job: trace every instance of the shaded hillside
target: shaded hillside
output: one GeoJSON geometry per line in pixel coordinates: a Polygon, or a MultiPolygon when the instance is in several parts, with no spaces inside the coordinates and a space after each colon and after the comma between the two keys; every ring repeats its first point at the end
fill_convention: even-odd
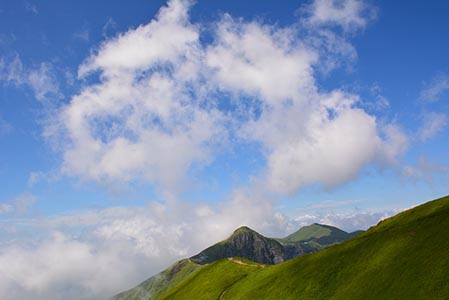
{"type": "Polygon", "coordinates": [[[348,241],[325,249],[319,252],[299,257],[278,265],[256,268],[251,272],[243,273],[242,277],[229,285],[224,285],[221,278],[226,274],[240,269],[240,265],[228,261],[225,269],[221,267],[222,262],[217,262],[207,266],[215,272],[207,274],[207,282],[194,279],[203,277],[203,270],[188,278],[164,295],[161,299],[217,299],[216,295],[220,295],[220,299],[264,299],[357,300],[361,299],[368,300],[396,300],[400,299],[429,300],[449,299],[449,285],[446,280],[449,276],[449,196],[422,205],[383,221],[366,232],[348,241]],[[207,295],[201,293],[205,290],[209,291],[207,295]]]}
{"type": "Polygon", "coordinates": [[[255,262],[266,264],[274,264],[282,262],[286,260],[286,257],[284,248],[280,243],[273,239],[267,238],[247,227],[240,227],[227,239],[212,246],[204,250],[191,258],[192,261],[200,264],[204,264],[216,261],[224,258],[237,256],[245,258],[255,262]]]}

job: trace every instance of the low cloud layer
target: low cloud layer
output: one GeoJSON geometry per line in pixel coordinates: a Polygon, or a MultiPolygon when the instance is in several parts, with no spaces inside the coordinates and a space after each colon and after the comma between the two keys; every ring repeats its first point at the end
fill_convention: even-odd
{"type": "Polygon", "coordinates": [[[62,216],[1,222],[0,234],[4,242],[9,235],[10,243],[0,246],[0,298],[11,300],[33,299],[40,300],[59,299],[76,300],[106,299],[114,294],[129,288],[135,285],[179,259],[193,255],[206,247],[227,237],[239,226],[246,225],[268,236],[285,236],[298,228],[315,222],[337,226],[346,230],[365,229],[394,212],[335,214],[313,215],[309,214],[291,218],[275,211],[271,205],[259,197],[252,198],[247,191],[241,190],[235,192],[230,202],[213,205],[190,205],[185,202],[168,204],[154,202],[145,207],[119,207],[62,216]],[[32,231],[34,236],[25,240],[15,239],[32,231]]]}

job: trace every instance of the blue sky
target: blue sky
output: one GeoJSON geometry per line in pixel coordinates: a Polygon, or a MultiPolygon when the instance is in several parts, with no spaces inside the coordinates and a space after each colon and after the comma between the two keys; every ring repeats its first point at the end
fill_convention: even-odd
{"type": "MultiPolygon", "coordinates": [[[[0,1],[0,179],[3,184],[0,194],[0,220],[5,227],[0,231],[0,264],[9,260],[11,247],[21,248],[20,261],[40,259],[46,269],[54,271],[41,282],[42,299],[77,297],[64,294],[67,282],[54,280],[51,274],[58,274],[40,255],[50,248],[56,253],[78,248],[73,259],[86,265],[85,274],[91,261],[101,261],[98,252],[118,243],[121,252],[107,252],[110,261],[124,255],[137,265],[143,256],[149,263],[112,279],[118,285],[90,290],[82,283],[73,290],[89,299],[109,294],[145,278],[180,257],[187,256],[230,233],[238,225],[248,225],[268,235],[283,235],[309,222],[324,222],[350,230],[369,227],[382,218],[404,209],[447,194],[449,163],[448,119],[449,107],[449,4],[445,1],[256,1],[164,1],[29,1],[0,1]],[[203,238],[191,238],[199,228],[207,228],[203,238]],[[37,245],[33,252],[28,245],[37,245]]],[[[16,283],[7,281],[0,289],[1,299],[20,299],[36,292],[32,283],[12,290],[16,283]]]]}

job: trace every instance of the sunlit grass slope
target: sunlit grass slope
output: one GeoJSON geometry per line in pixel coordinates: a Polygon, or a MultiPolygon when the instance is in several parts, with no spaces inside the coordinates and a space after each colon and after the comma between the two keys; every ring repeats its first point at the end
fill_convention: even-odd
{"type": "Polygon", "coordinates": [[[158,299],[163,294],[178,284],[183,280],[199,269],[201,268],[201,266],[191,262],[188,258],[175,263],[162,272],[141,283],[141,284],[134,288],[119,294],[109,300],[147,300],[158,299]]]}
{"type": "Polygon", "coordinates": [[[360,233],[361,231],[356,232],[352,233],[348,233],[335,227],[326,225],[318,224],[315,223],[311,225],[302,227],[297,231],[286,237],[278,240],[283,244],[290,244],[302,242],[311,243],[317,246],[317,248],[324,248],[330,245],[340,243],[360,233]]]}
{"type": "Polygon", "coordinates": [[[171,290],[164,296],[160,299],[193,299],[197,300],[206,299],[224,299],[226,292],[232,285],[241,280],[250,274],[264,268],[266,266],[255,263],[242,258],[235,258],[234,260],[224,259],[205,266],[198,272],[189,277],[180,284],[171,290]]]}
{"type": "Polygon", "coordinates": [[[418,299],[434,300],[449,299],[449,197],[445,197],[414,208],[382,222],[378,225],[350,240],[341,244],[327,248],[319,252],[299,257],[278,265],[259,268],[240,265],[228,260],[217,262],[207,266],[185,280],[161,299],[266,299],[349,300],[353,299],[374,300],[402,299],[407,300],[418,299]]]}

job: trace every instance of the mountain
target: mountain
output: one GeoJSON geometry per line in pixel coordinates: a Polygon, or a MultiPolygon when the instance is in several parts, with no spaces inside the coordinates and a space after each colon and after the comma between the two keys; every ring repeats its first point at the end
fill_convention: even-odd
{"type": "Polygon", "coordinates": [[[354,236],[335,227],[315,223],[309,226],[303,227],[294,233],[284,238],[278,239],[268,238],[245,226],[237,229],[228,239],[218,243],[204,250],[191,258],[192,261],[201,264],[210,263],[224,258],[233,257],[240,257],[263,264],[277,264],[298,256],[320,250],[326,247],[346,240],[354,236]]]}
{"type": "MultiPolygon", "coordinates": [[[[245,226],[239,228],[227,239],[215,244],[189,259],[185,259],[178,262],[171,266],[167,269],[143,282],[134,288],[114,296],[111,300],[124,300],[159,299],[160,296],[192,274],[200,270],[209,270],[209,266],[202,268],[202,266],[208,264],[227,258],[238,257],[261,264],[267,265],[277,264],[301,255],[318,251],[328,246],[350,238],[351,235],[337,228],[330,226],[318,224],[314,224],[309,226],[303,227],[288,237],[280,239],[268,238],[245,226]]],[[[253,272],[254,266],[248,268],[244,267],[240,267],[240,273],[247,269],[253,272]]],[[[222,264],[229,264],[228,260],[222,264]]],[[[236,263],[231,262],[231,266],[236,263]]]]}
{"type": "Polygon", "coordinates": [[[449,299],[449,285],[446,280],[449,276],[449,197],[445,197],[411,209],[385,220],[354,238],[312,254],[301,256],[277,265],[262,265],[237,258],[225,259],[206,265],[197,271],[194,276],[189,276],[162,296],[160,300],[207,299],[279,299],[348,300],[394,300],[400,299],[429,300],[449,299]]]}
{"type": "Polygon", "coordinates": [[[327,239],[332,243],[340,242],[347,239],[348,233],[335,227],[314,223],[314,224],[300,228],[299,230],[286,237],[280,240],[284,243],[307,242],[313,240],[319,241],[321,239],[331,238],[327,239]]]}
{"type": "Polygon", "coordinates": [[[296,243],[309,244],[313,246],[313,247],[321,249],[334,244],[340,243],[351,238],[364,231],[356,231],[352,233],[348,233],[342,230],[332,226],[314,223],[314,224],[300,228],[299,230],[286,237],[281,239],[276,239],[280,242],[285,245],[298,244],[296,243]]]}
{"type": "Polygon", "coordinates": [[[192,262],[188,258],[175,263],[165,270],[143,282],[136,287],[110,298],[110,300],[142,300],[157,299],[171,288],[175,286],[191,274],[198,270],[201,266],[192,262]]]}
{"type": "Polygon", "coordinates": [[[268,238],[245,226],[237,229],[228,239],[218,243],[204,250],[191,258],[192,261],[201,264],[210,263],[225,258],[238,256],[257,262],[264,264],[274,264],[282,262],[286,260],[285,250],[281,243],[273,239],[268,238]]]}

